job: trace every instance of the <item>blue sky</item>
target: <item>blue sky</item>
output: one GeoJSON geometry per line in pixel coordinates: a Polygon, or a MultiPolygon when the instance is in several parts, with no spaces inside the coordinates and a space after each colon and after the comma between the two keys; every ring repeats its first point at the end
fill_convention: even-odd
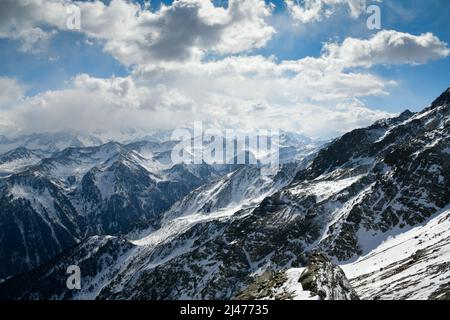
{"type": "MultiPolygon", "coordinates": [[[[26,88],[25,95],[29,97],[42,93],[70,88],[74,78],[81,74],[86,74],[93,78],[106,79],[114,77],[126,77],[132,75],[135,70],[135,65],[125,63],[106,50],[104,40],[100,39],[87,43],[88,36],[84,33],[62,30],[58,30],[40,52],[22,52],[21,41],[10,37],[0,37],[0,77],[14,79],[26,88]]],[[[348,15],[348,8],[344,6],[337,7],[330,17],[309,23],[296,23],[291,17],[283,0],[272,0],[275,7],[271,15],[265,18],[267,24],[277,30],[264,45],[236,53],[219,55],[215,53],[205,55],[203,59],[219,60],[232,56],[258,56],[271,57],[278,62],[303,59],[307,57],[321,57],[323,44],[331,42],[341,43],[347,38],[368,39],[379,31],[366,28],[366,15],[355,18],[348,15]]],[[[395,81],[396,85],[386,85],[384,89],[389,95],[377,95],[361,96],[357,99],[369,109],[397,113],[407,108],[418,112],[450,85],[448,74],[450,70],[450,60],[448,56],[444,58],[434,59],[418,65],[407,64],[377,64],[370,67],[371,75],[390,81],[395,81]]],[[[450,43],[450,29],[448,25],[448,12],[450,12],[450,2],[445,0],[410,1],[404,0],[385,0],[379,3],[368,0],[368,4],[375,3],[381,7],[382,19],[382,29],[406,33],[416,36],[430,32],[442,42],[450,43]]],[[[161,2],[169,6],[173,2],[156,0],[151,2],[152,11],[157,13],[161,2]]],[[[218,0],[213,3],[226,7],[226,2],[218,0]]],[[[107,6],[111,1],[103,1],[107,6]]],[[[358,72],[366,72],[364,67],[358,72]]],[[[52,27],[43,25],[43,29],[52,27]]]]}

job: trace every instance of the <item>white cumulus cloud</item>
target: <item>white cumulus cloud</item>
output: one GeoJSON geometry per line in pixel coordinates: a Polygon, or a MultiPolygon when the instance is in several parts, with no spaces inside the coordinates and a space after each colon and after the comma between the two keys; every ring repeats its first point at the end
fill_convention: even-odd
{"type": "Polygon", "coordinates": [[[104,42],[104,49],[125,65],[155,63],[162,61],[183,61],[201,58],[206,53],[226,54],[243,52],[264,46],[275,33],[274,28],[267,23],[266,18],[270,16],[272,7],[261,0],[230,0],[226,8],[214,5],[211,0],[175,0],[171,5],[162,5],[160,9],[153,12],[133,1],[116,0],[106,3],[99,0],[91,1],[47,0],[1,0],[0,5],[0,36],[23,41],[25,49],[36,44],[40,40],[47,40],[52,35],[51,31],[44,31],[44,27],[56,30],[68,30],[68,20],[74,7],[80,8],[81,32],[93,39],[104,42]]]}
{"type": "Polygon", "coordinates": [[[328,44],[326,48],[330,59],[335,59],[343,63],[345,66],[352,67],[360,66],[365,67],[370,67],[376,64],[422,64],[432,60],[437,60],[447,57],[450,53],[450,51],[447,44],[431,33],[425,33],[417,36],[407,33],[390,30],[382,30],[368,39],[347,38],[342,44],[328,44]]]}

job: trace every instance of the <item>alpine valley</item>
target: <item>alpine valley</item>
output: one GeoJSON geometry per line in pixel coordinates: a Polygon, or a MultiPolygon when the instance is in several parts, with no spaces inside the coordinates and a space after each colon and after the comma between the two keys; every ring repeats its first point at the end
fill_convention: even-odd
{"type": "Polygon", "coordinates": [[[394,118],[381,120],[366,128],[357,129],[324,144],[293,133],[281,132],[280,139],[282,161],[278,171],[268,175],[261,173],[264,167],[260,165],[172,164],[170,154],[176,143],[165,134],[140,135],[125,139],[104,140],[101,136],[76,133],[39,134],[0,138],[0,280],[0,299],[311,299],[315,300],[400,299],[450,299],[450,88],[420,113],[406,111],[394,118]],[[67,268],[72,265],[80,266],[81,274],[81,290],[71,290],[66,287],[67,268]]]}

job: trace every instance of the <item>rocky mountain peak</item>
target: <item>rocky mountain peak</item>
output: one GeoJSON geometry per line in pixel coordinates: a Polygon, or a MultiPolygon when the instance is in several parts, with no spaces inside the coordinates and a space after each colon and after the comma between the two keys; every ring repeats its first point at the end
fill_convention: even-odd
{"type": "Polygon", "coordinates": [[[443,105],[447,105],[450,104],[450,88],[448,88],[445,92],[440,95],[432,104],[432,108],[438,107],[443,105]]]}

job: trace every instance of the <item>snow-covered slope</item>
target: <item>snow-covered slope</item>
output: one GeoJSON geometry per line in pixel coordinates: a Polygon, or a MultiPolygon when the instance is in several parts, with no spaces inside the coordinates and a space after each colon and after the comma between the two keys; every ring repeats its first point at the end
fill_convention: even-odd
{"type": "Polygon", "coordinates": [[[277,172],[270,175],[263,173],[261,167],[246,165],[240,165],[232,172],[226,175],[220,179],[207,184],[195,190],[174,205],[164,216],[164,220],[171,220],[175,217],[197,213],[207,214],[219,210],[238,206],[248,202],[256,202],[255,200],[264,198],[274,193],[279,190],[290,182],[301,167],[301,163],[293,163],[282,166],[277,172]]]}
{"type": "Polygon", "coordinates": [[[391,236],[368,254],[359,258],[356,262],[348,264],[342,266],[347,276],[351,278],[351,282],[363,299],[450,299],[450,210],[447,209],[437,215],[429,221],[411,228],[407,231],[397,230],[396,235],[391,236]]]}
{"type": "Polygon", "coordinates": [[[15,173],[22,171],[28,167],[36,164],[48,154],[44,152],[37,150],[29,150],[20,146],[19,148],[10,151],[0,156],[0,177],[2,177],[15,173]]]}

